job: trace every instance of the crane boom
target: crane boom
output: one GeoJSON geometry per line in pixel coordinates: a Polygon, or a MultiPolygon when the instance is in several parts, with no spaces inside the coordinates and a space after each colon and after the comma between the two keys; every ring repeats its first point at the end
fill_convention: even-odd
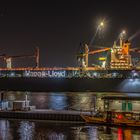
{"type": "Polygon", "coordinates": [[[89,50],[88,46],[89,45],[85,44],[85,52],[78,55],[77,54],[78,58],[78,61],[80,57],[81,62],[81,66],[84,67],[88,67],[88,56],[94,54],[106,51],[111,50],[111,48],[103,48],[98,50],[90,51],[89,50]]]}
{"type": "Polygon", "coordinates": [[[39,66],[39,48],[37,47],[34,54],[30,55],[18,55],[12,56],[8,56],[4,54],[2,54],[0,55],[0,59],[4,59],[6,61],[7,67],[8,68],[12,68],[12,59],[21,58],[21,59],[24,58],[35,58],[35,64],[36,62],[35,67],[38,68],[39,66]]]}
{"type": "Polygon", "coordinates": [[[34,55],[18,55],[16,56],[6,56],[6,58],[10,58],[14,59],[19,58],[31,58],[36,56],[34,55]]]}
{"type": "Polygon", "coordinates": [[[102,52],[110,50],[112,48],[103,48],[103,49],[92,51],[88,52],[88,54],[93,54],[102,52]]]}

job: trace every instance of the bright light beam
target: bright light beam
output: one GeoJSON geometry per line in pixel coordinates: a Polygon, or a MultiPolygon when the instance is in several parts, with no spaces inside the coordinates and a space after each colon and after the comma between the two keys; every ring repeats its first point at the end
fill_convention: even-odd
{"type": "Polygon", "coordinates": [[[104,20],[100,22],[100,23],[97,27],[96,31],[89,44],[90,47],[93,43],[99,31],[103,29],[104,27],[104,22],[105,18],[104,20]]]}
{"type": "Polygon", "coordinates": [[[137,31],[137,32],[130,37],[129,38],[128,40],[131,41],[132,40],[140,34],[140,30],[137,31]]]}
{"type": "Polygon", "coordinates": [[[126,35],[126,31],[124,29],[120,34],[121,39],[122,38],[125,38],[126,35]]]}

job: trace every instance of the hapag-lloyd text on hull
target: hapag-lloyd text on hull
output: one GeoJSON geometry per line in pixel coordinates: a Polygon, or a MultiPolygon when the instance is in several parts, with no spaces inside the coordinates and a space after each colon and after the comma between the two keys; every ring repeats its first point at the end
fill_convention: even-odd
{"type": "Polygon", "coordinates": [[[57,71],[51,70],[53,71],[26,71],[25,74],[26,77],[56,77],[61,78],[62,77],[66,77],[66,71],[57,71]]]}

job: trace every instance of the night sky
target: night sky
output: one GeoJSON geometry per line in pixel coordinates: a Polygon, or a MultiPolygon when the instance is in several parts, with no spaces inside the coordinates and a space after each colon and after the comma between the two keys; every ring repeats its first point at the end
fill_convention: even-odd
{"type": "MultiPolygon", "coordinates": [[[[135,1],[121,1],[117,0],[113,1],[105,0],[65,0],[46,0],[46,3],[37,2],[33,2],[30,0],[30,2],[18,3],[9,3],[5,4],[1,3],[0,6],[0,48],[1,54],[6,53],[7,55],[11,55],[30,54],[34,53],[35,46],[40,48],[40,63],[41,67],[68,67],[77,65],[76,54],[78,53],[80,42],[85,43],[89,43],[91,39],[94,35],[97,28],[98,22],[104,19],[106,28],[102,34],[98,34],[90,49],[93,50],[95,45],[103,46],[107,47],[111,47],[113,43],[117,38],[122,29],[126,29],[128,38],[136,32],[140,30],[140,4],[135,1]]],[[[13,62],[14,66],[33,66],[33,59],[27,59],[17,60],[13,62]]],[[[132,40],[132,47],[140,47],[140,35],[132,40]]]]}

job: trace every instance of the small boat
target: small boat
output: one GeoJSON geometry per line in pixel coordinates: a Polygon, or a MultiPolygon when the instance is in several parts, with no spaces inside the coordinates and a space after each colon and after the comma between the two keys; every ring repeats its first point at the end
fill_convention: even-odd
{"type": "Polygon", "coordinates": [[[105,124],[106,120],[106,119],[103,113],[99,112],[98,112],[93,115],[85,115],[81,114],[81,117],[86,121],[84,122],[91,123],[103,123],[104,122],[105,124]]]}
{"type": "Polygon", "coordinates": [[[116,125],[135,126],[140,126],[140,113],[126,112],[120,112],[106,111],[108,112],[103,112],[97,113],[94,115],[85,115],[81,114],[81,116],[85,121],[87,123],[92,123],[105,124],[116,125]]]}
{"type": "Polygon", "coordinates": [[[112,115],[112,121],[111,119],[112,124],[120,125],[135,126],[140,126],[140,114],[139,113],[127,112],[113,112],[112,115]]]}

